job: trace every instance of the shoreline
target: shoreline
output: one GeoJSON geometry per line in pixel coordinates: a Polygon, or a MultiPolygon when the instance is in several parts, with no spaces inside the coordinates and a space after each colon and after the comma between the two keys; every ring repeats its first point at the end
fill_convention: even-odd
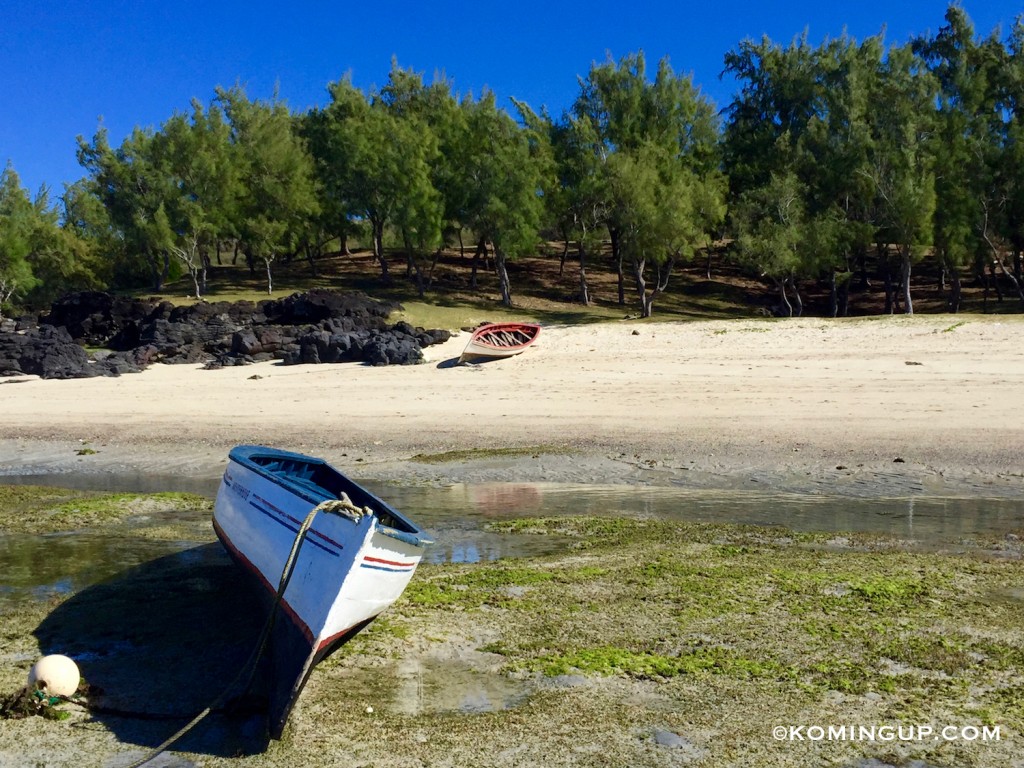
{"type": "Polygon", "coordinates": [[[139,472],[217,477],[233,444],[262,443],[322,456],[356,478],[415,483],[490,481],[607,483],[877,496],[930,495],[1024,497],[1020,447],[1024,442],[1024,413],[1012,406],[1024,389],[1024,353],[1017,351],[1024,322],[1016,318],[971,317],[951,325],[949,316],[828,321],[823,319],[706,321],[687,323],[627,322],[545,329],[537,345],[516,358],[475,366],[452,366],[467,339],[465,334],[429,349],[423,365],[376,368],[352,364],[284,367],[271,362],[214,371],[163,365],[122,377],[48,382],[27,376],[0,382],[0,475],[139,472]]]}
{"type": "MultiPolygon", "coordinates": [[[[1024,499],[1024,477],[1011,470],[987,472],[971,466],[947,466],[879,460],[834,466],[820,461],[797,464],[750,459],[676,463],[669,459],[588,451],[529,452],[525,454],[490,456],[482,450],[479,457],[461,456],[449,461],[350,455],[343,451],[306,449],[331,462],[358,481],[374,481],[400,485],[443,486],[460,483],[522,483],[686,488],[692,490],[771,493],[862,498],[902,498],[906,497],[1024,499]]],[[[7,440],[0,440],[0,455],[5,457],[0,473],[0,485],[9,477],[28,483],[34,475],[49,484],[60,485],[61,476],[120,477],[146,474],[158,478],[183,477],[192,482],[217,481],[223,471],[231,445],[203,445],[197,449],[179,450],[161,446],[86,443],[96,454],[77,456],[84,443],[66,440],[7,440]],[[140,456],[140,448],[150,449],[140,456]]]]}

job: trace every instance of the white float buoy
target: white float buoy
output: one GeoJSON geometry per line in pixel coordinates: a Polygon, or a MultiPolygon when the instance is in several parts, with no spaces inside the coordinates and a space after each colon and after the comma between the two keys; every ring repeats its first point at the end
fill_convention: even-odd
{"type": "Polygon", "coordinates": [[[33,689],[40,689],[53,696],[70,696],[76,692],[80,682],[80,675],[79,670],[75,662],[67,656],[56,654],[43,657],[33,665],[28,676],[28,686],[33,689]]]}

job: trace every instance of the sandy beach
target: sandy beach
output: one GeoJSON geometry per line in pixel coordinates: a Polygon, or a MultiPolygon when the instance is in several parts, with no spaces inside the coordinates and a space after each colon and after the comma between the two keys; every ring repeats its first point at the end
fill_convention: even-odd
{"type": "Polygon", "coordinates": [[[1019,462],[1024,436],[1024,414],[1018,406],[1024,387],[1024,354],[1020,318],[919,316],[840,320],[637,322],[545,327],[537,344],[519,357],[470,367],[453,365],[469,336],[464,333],[428,350],[424,365],[379,368],[350,364],[288,367],[270,363],[208,371],[189,365],[157,365],[138,375],[61,381],[21,377],[0,382],[0,465],[5,473],[30,472],[157,470],[215,476],[232,444],[256,442],[321,454],[359,476],[398,480],[469,479],[685,483],[700,487],[736,487],[754,481],[789,490],[818,493],[1018,494],[1024,492],[1024,471],[1019,462]],[[449,453],[461,461],[420,463],[412,458],[449,453]],[[521,452],[497,461],[496,453],[521,452]]]}

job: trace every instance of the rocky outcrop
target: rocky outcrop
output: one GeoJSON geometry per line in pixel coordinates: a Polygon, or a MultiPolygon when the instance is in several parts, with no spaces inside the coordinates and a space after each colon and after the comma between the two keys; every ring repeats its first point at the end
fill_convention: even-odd
{"type": "Polygon", "coordinates": [[[129,372],[137,372],[141,369],[129,359],[121,355],[111,354],[98,359],[91,357],[82,346],[74,341],[67,329],[51,326],[43,326],[11,332],[0,332],[0,375],[30,374],[46,378],[82,378],[100,375],[118,375],[129,372]]]}
{"type": "Polygon", "coordinates": [[[57,301],[36,323],[6,321],[0,328],[0,375],[31,374],[49,378],[69,378],[137,372],[154,363],[205,363],[208,369],[275,359],[287,364],[362,362],[375,365],[412,364],[422,361],[422,348],[451,338],[447,331],[414,328],[407,323],[387,324],[387,316],[400,305],[376,301],[362,294],[321,290],[296,294],[280,300],[200,303],[180,308],[164,301],[129,299],[100,292],[71,293],[57,301]],[[102,352],[86,353],[86,347],[102,347],[102,352]]]}

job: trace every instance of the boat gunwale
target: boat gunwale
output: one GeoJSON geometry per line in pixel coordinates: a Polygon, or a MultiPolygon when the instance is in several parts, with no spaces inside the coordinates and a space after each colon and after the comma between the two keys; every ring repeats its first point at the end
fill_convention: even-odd
{"type": "Polygon", "coordinates": [[[409,527],[411,531],[405,531],[383,524],[378,516],[374,515],[376,530],[383,535],[399,540],[414,546],[426,547],[435,543],[420,527],[403,514],[321,458],[275,448],[248,445],[250,446],[237,446],[229,452],[229,460],[257,474],[261,477],[314,505],[333,498],[326,490],[321,494],[316,494],[310,489],[297,482],[290,480],[287,475],[275,474],[252,459],[256,456],[264,456],[275,458],[297,460],[326,467],[336,473],[349,483],[358,487],[372,501],[374,510],[380,508],[409,527]]]}

